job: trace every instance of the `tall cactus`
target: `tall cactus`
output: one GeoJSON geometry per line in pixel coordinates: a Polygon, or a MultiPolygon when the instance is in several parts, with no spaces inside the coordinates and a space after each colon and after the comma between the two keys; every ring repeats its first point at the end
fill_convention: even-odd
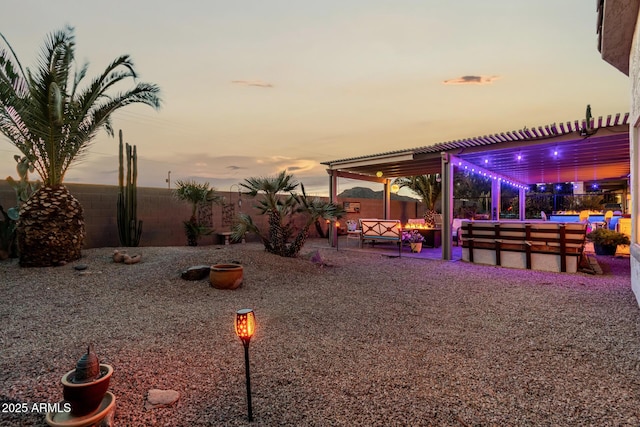
{"type": "Polygon", "coordinates": [[[142,231],[142,221],[137,221],[137,159],[136,146],[130,146],[127,142],[126,147],[123,147],[123,142],[122,130],[119,131],[119,190],[117,204],[117,222],[120,242],[122,246],[133,247],[138,247],[142,231]],[[126,178],[126,185],[124,181],[124,157],[123,148],[126,148],[127,173],[126,178]]]}

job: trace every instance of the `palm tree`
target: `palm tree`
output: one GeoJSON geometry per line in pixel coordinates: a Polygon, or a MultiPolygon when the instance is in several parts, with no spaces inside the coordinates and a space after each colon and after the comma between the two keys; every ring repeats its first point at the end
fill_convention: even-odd
{"type": "Polygon", "coordinates": [[[18,225],[18,242],[21,266],[42,266],[57,265],[80,258],[85,231],[82,207],[62,184],[67,169],[84,155],[99,130],[103,127],[112,137],[111,113],[127,105],[139,102],[156,108],[160,107],[159,89],[157,85],[139,82],[131,90],[115,91],[115,87],[124,80],[137,78],[132,61],[128,55],[119,56],[97,77],[84,87],[79,87],[88,71],[88,63],[77,69],[75,58],[75,39],[72,27],[48,35],[35,69],[24,69],[4,35],[0,34],[6,48],[0,48],[0,130],[27,159],[42,179],[42,187],[21,207],[18,225]]]}
{"type": "Polygon", "coordinates": [[[422,175],[396,178],[393,183],[401,188],[404,187],[408,188],[421,197],[422,200],[426,207],[425,218],[425,223],[431,226],[435,226],[436,204],[441,192],[441,183],[437,174],[428,174],[422,175]]]}
{"type": "Polygon", "coordinates": [[[239,185],[247,190],[246,194],[252,197],[262,196],[256,207],[262,215],[268,215],[268,232],[262,231],[249,215],[243,213],[239,215],[236,223],[233,228],[232,238],[239,241],[248,231],[255,234],[261,239],[266,251],[285,257],[296,257],[309,235],[309,228],[320,218],[332,220],[342,213],[340,208],[334,204],[322,200],[318,198],[311,198],[307,196],[303,185],[296,182],[290,174],[283,171],[274,177],[249,178],[239,185]],[[304,220],[301,227],[295,225],[298,216],[303,216],[304,220]],[[294,193],[299,185],[301,189],[301,194],[294,193]]]}
{"type": "Polygon", "coordinates": [[[192,205],[191,215],[189,220],[183,222],[187,239],[188,246],[197,246],[198,239],[201,235],[210,233],[209,228],[202,225],[198,222],[197,213],[198,206],[202,203],[211,202],[219,203],[221,199],[215,193],[215,189],[210,187],[208,182],[200,184],[194,181],[186,181],[176,180],[176,188],[173,193],[177,199],[188,202],[192,205]]]}

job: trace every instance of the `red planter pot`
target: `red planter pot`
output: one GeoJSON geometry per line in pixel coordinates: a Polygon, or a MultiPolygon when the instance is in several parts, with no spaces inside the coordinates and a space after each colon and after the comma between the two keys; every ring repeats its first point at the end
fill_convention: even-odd
{"type": "Polygon", "coordinates": [[[73,380],[75,373],[75,369],[68,372],[62,378],[64,400],[70,403],[71,407],[71,413],[78,417],[86,415],[98,409],[108,389],[113,370],[112,366],[105,364],[100,364],[100,371],[101,375],[97,380],[84,383],[74,383],[73,380]]]}

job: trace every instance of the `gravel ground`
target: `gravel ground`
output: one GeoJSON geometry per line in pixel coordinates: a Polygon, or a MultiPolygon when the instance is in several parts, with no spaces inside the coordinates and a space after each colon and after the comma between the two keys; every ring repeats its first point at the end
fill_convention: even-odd
{"type": "MultiPolygon", "coordinates": [[[[505,425],[592,426],[640,425],[640,311],[631,290],[629,259],[598,257],[605,275],[546,273],[441,261],[386,257],[375,254],[319,249],[328,266],[318,266],[306,258],[284,259],[265,253],[259,244],[204,247],[135,248],[144,258],[136,265],[113,264],[110,257],[114,248],[86,249],[80,262],[57,268],[21,269],[15,260],[1,262],[0,402],[54,403],[62,399],[61,375],[73,368],[89,342],[93,342],[101,362],[111,364],[115,369],[110,388],[116,397],[116,424],[120,426],[247,426],[243,348],[232,327],[236,309],[254,308],[258,325],[250,350],[254,425],[275,426],[505,425]],[[234,291],[212,289],[207,280],[191,282],[180,279],[179,272],[191,265],[238,261],[245,267],[244,286],[234,291]],[[172,407],[144,410],[145,394],[153,388],[178,390],[182,396],[172,407]],[[72,268],[79,263],[89,265],[84,275],[72,268]]],[[[44,426],[44,414],[0,414],[0,426],[44,426]]],[[[306,254],[322,241],[310,241],[302,252],[306,254]]]]}

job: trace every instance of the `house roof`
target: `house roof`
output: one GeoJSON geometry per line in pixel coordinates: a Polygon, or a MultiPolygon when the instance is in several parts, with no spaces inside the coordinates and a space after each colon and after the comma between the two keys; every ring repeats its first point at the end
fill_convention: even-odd
{"type": "Polygon", "coordinates": [[[339,176],[360,177],[365,180],[372,180],[378,171],[383,172],[383,179],[441,172],[441,153],[449,153],[468,162],[527,184],[557,182],[600,181],[605,180],[626,179],[630,172],[628,112],[622,116],[619,112],[614,116],[591,118],[588,126],[585,119],[559,123],[439,143],[428,146],[323,162],[339,176]]]}

